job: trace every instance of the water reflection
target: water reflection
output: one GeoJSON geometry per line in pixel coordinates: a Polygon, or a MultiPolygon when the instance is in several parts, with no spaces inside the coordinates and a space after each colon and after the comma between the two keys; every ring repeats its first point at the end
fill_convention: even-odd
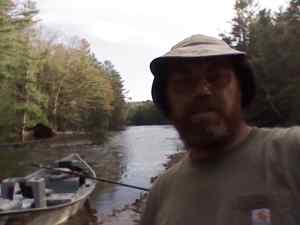
{"type": "MultiPolygon", "coordinates": [[[[180,143],[177,132],[170,126],[137,126],[135,127],[130,127],[116,136],[112,141],[112,145],[115,142],[119,144],[119,151],[124,153],[124,157],[122,162],[125,166],[125,170],[121,177],[120,182],[132,184],[146,188],[150,187],[150,178],[156,175],[163,170],[163,164],[166,160],[167,156],[177,151],[179,148],[180,143]]],[[[96,200],[96,206],[99,214],[104,214],[111,213],[113,208],[120,208],[127,204],[133,203],[140,195],[142,191],[127,188],[119,186],[113,186],[110,191],[99,196],[96,200]]]]}

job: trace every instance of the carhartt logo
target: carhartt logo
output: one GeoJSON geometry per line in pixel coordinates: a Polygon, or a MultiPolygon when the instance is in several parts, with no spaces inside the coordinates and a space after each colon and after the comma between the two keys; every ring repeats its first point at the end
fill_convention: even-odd
{"type": "Polygon", "coordinates": [[[251,211],[252,225],[271,225],[271,213],[270,209],[264,208],[260,208],[262,209],[255,209],[251,211]]]}

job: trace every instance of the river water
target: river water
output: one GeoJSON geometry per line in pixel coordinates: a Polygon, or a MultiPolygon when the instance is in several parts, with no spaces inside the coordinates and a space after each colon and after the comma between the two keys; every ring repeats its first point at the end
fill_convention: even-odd
{"type": "MultiPolygon", "coordinates": [[[[180,143],[178,140],[178,136],[175,130],[169,126],[139,126],[135,127],[130,127],[125,131],[115,136],[111,143],[113,145],[118,144],[118,151],[123,154],[122,163],[124,166],[124,171],[120,179],[120,182],[126,183],[148,188],[151,186],[150,182],[150,178],[156,175],[163,170],[163,163],[166,162],[167,156],[179,150],[180,143]]],[[[140,196],[141,191],[127,188],[128,187],[117,186],[113,186],[111,190],[106,193],[96,196],[96,207],[98,211],[105,214],[110,212],[112,208],[120,208],[126,204],[130,203],[140,196]]]]}
{"type": "MultiPolygon", "coordinates": [[[[2,177],[13,176],[21,176],[33,170],[29,165],[34,162],[45,163],[62,157],[72,152],[78,153],[93,166],[96,172],[97,176],[125,183],[143,187],[150,188],[150,178],[157,175],[164,169],[163,165],[167,160],[168,155],[172,154],[180,150],[182,145],[175,130],[172,126],[131,126],[125,130],[114,134],[106,144],[101,146],[72,142],[63,142],[50,143],[45,147],[43,144],[42,147],[37,146],[30,148],[22,148],[0,152],[0,168],[2,177]]],[[[99,216],[111,214],[114,209],[120,209],[129,204],[133,203],[140,195],[142,191],[137,190],[110,184],[98,183],[97,188],[91,198],[91,206],[93,210],[89,210],[82,213],[64,225],[74,225],[86,223],[92,224],[89,217],[93,217],[96,221],[99,216]]]]}

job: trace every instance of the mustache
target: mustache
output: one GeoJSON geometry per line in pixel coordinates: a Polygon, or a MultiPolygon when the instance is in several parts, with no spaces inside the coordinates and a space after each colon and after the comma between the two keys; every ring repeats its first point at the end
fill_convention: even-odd
{"type": "Polygon", "coordinates": [[[196,99],[192,99],[191,102],[187,108],[186,106],[185,114],[190,116],[194,115],[198,113],[211,111],[215,111],[220,112],[222,108],[222,104],[220,101],[208,99],[198,98],[196,99]]]}

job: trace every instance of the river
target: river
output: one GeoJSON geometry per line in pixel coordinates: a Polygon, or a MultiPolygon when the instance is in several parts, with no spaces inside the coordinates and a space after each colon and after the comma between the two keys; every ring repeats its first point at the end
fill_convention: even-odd
{"type": "MultiPolygon", "coordinates": [[[[1,176],[21,176],[33,170],[29,165],[33,162],[40,162],[44,163],[59,158],[72,152],[77,152],[91,164],[99,177],[115,180],[120,182],[148,188],[151,186],[150,182],[150,178],[157,175],[164,169],[163,165],[167,160],[167,156],[180,150],[182,145],[175,130],[172,126],[132,126],[123,131],[115,133],[105,145],[97,145],[83,144],[74,142],[54,143],[50,143],[47,148],[43,145],[42,147],[37,146],[29,149],[20,148],[12,150],[0,152],[0,162],[1,176]]],[[[91,221],[92,216],[94,220],[103,215],[111,214],[113,210],[122,208],[126,205],[133,203],[140,195],[142,191],[137,190],[110,184],[98,183],[96,191],[93,194],[90,201],[92,210],[86,210],[64,225],[74,225],[87,223],[92,224],[91,221]]]]}

